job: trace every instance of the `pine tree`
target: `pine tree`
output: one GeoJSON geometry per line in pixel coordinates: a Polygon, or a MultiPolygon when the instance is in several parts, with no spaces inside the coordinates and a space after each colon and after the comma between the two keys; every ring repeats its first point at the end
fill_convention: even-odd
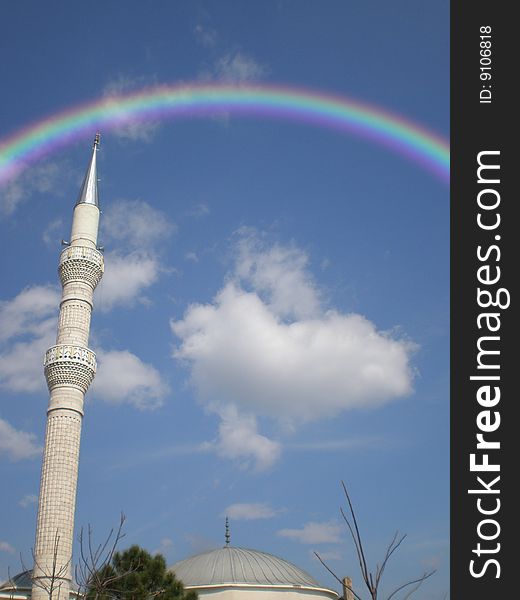
{"type": "Polygon", "coordinates": [[[139,546],[135,545],[124,551],[115,553],[110,564],[106,565],[97,573],[87,592],[87,600],[197,600],[197,594],[193,591],[185,591],[182,584],[172,572],[168,571],[164,557],[159,554],[153,556],[139,546]]]}

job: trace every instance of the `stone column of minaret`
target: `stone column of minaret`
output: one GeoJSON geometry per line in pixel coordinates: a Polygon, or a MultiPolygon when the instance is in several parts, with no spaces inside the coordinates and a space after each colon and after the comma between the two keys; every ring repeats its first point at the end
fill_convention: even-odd
{"type": "Polygon", "coordinates": [[[72,549],[81,428],[84,396],[95,375],[96,367],[96,356],[88,347],[88,342],[94,289],[101,279],[104,269],[103,257],[97,245],[99,214],[96,161],[99,138],[97,133],[92,155],[73,215],[71,237],[60,257],[59,274],[63,290],[58,323],[56,344],[47,350],[44,361],[44,371],[50,394],[40,488],[34,558],[32,600],[68,600],[72,575],[72,549]]]}

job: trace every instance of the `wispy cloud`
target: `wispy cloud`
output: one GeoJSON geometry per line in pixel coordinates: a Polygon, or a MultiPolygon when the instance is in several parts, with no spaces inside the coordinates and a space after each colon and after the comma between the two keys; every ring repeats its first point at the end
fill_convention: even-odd
{"type": "Polygon", "coordinates": [[[216,451],[219,456],[234,460],[243,469],[251,468],[257,471],[269,470],[279,458],[281,453],[281,444],[258,433],[256,418],[251,415],[241,415],[234,406],[229,405],[216,409],[221,419],[219,426],[218,438],[213,442],[208,442],[205,447],[216,451]]]}
{"type": "Polygon", "coordinates": [[[167,537],[165,537],[161,539],[160,544],[152,553],[153,555],[157,554],[166,555],[173,550],[173,540],[167,537]]]}
{"type": "Polygon", "coordinates": [[[62,195],[63,183],[71,178],[72,174],[70,169],[64,168],[64,164],[57,162],[45,162],[41,164],[32,165],[21,172],[19,175],[0,190],[0,215],[9,216],[17,209],[19,205],[29,200],[34,196],[40,196],[52,192],[53,196],[62,195]]]}
{"type": "Polygon", "coordinates": [[[299,529],[283,529],[278,531],[277,535],[295,540],[301,543],[306,544],[340,543],[343,530],[340,524],[334,521],[326,522],[309,522],[299,529]]]}
{"type": "Polygon", "coordinates": [[[9,543],[5,541],[0,540],[0,551],[6,552],[11,554],[15,554],[16,552],[15,548],[9,543]]]}
{"type": "Polygon", "coordinates": [[[329,440],[307,440],[303,442],[292,442],[287,444],[288,449],[300,451],[333,452],[340,450],[347,450],[357,448],[379,448],[384,445],[388,445],[389,441],[381,436],[368,436],[358,437],[354,436],[345,439],[329,440]]]}
{"type": "Polygon", "coordinates": [[[25,494],[18,502],[19,506],[26,508],[37,503],[38,501],[38,496],[34,494],[25,494]]]}
{"type": "Polygon", "coordinates": [[[132,469],[176,456],[184,456],[207,453],[212,450],[205,441],[200,443],[184,444],[173,444],[155,450],[148,448],[146,453],[140,452],[136,454],[132,455],[125,454],[125,458],[110,465],[109,470],[121,470],[132,469]]]}
{"type": "Polygon", "coordinates": [[[202,218],[209,215],[211,212],[209,205],[206,203],[198,203],[188,210],[187,215],[197,219],[202,218]]]}
{"type": "Polygon", "coordinates": [[[219,546],[215,542],[215,541],[196,533],[187,533],[184,537],[191,547],[194,553],[201,553],[213,550],[219,546]]]}
{"type": "MultiPolygon", "coordinates": [[[[320,551],[319,554],[320,558],[324,561],[339,561],[344,559],[343,555],[337,551],[320,551]]],[[[318,561],[318,559],[312,550],[308,552],[312,559],[318,561]]]]}
{"type": "Polygon", "coordinates": [[[177,230],[177,225],[169,219],[165,213],[155,208],[147,202],[140,200],[134,200],[120,199],[112,203],[103,213],[101,221],[101,234],[104,245],[108,244],[131,250],[140,250],[147,249],[173,236],[177,230]]]}
{"type": "Polygon", "coordinates": [[[217,30],[205,23],[198,23],[193,30],[196,41],[202,46],[208,49],[212,49],[216,47],[218,40],[217,30]]]}
{"type": "Polygon", "coordinates": [[[429,570],[438,569],[441,564],[442,564],[442,560],[440,556],[436,555],[432,555],[425,558],[421,559],[421,564],[425,569],[429,570]]]}
{"type": "Polygon", "coordinates": [[[231,50],[225,52],[213,61],[210,66],[206,66],[201,69],[199,73],[199,79],[206,81],[217,81],[238,84],[261,80],[266,77],[269,72],[269,69],[250,55],[240,50],[231,50]]]}
{"type": "Polygon", "coordinates": [[[56,248],[59,247],[60,242],[63,237],[63,233],[65,229],[63,219],[59,218],[50,222],[45,229],[42,235],[42,239],[47,246],[56,248]]]}
{"type": "Polygon", "coordinates": [[[199,72],[199,78],[203,80],[214,80],[226,82],[241,83],[258,80],[266,76],[270,69],[252,56],[244,51],[240,47],[227,45],[211,24],[209,16],[205,15],[203,20],[196,25],[193,31],[195,39],[199,45],[207,50],[211,58],[199,72]]]}
{"type": "Polygon", "coordinates": [[[185,259],[195,263],[199,262],[199,260],[198,255],[194,252],[187,252],[185,255],[185,259]]]}
{"type": "Polygon", "coordinates": [[[215,62],[213,66],[212,76],[216,79],[227,82],[243,83],[262,79],[268,72],[267,67],[259,62],[251,56],[240,50],[230,51],[219,57],[215,62]]]}
{"type": "MultiPolygon", "coordinates": [[[[126,115],[120,111],[118,117],[121,124],[113,131],[121,140],[138,141],[148,143],[152,141],[159,129],[159,121],[140,120],[130,113],[126,115]]],[[[105,98],[109,99],[155,84],[156,80],[150,77],[138,76],[131,77],[126,75],[121,74],[118,77],[107,83],[103,89],[102,93],[105,98]]]]}
{"type": "Polygon", "coordinates": [[[227,516],[234,520],[249,520],[270,519],[275,517],[284,511],[279,509],[275,509],[266,503],[236,503],[227,507],[224,512],[223,515],[227,516]]]}
{"type": "Polygon", "coordinates": [[[41,450],[41,446],[37,444],[35,435],[30,433],[17,430],[5,420],[0,418],[0,456],[3,455],[14,461],[25,459],[32,458],[40,454],[41,450]]]}
{"type": "Polygon", "coordinates": [[[117,306],[132,306],[137,302],[148,303],[144,291],[158,281],[160,274],[167,271],[160,261],[160,250],[166,241],[176,233],[177,227],[163,212],[156,209],[143,200],[120,200],[111,204],[104,214],[101,223],[101,236],[103,243],[117,249],[105,254],[105,272],[96,292],[97,309],[107,312],[117,306]]]}

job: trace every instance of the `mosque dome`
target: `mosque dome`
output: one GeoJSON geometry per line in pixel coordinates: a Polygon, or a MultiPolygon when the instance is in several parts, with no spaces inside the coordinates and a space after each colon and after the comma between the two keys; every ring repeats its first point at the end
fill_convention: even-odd
{"type": "Polygon", "coordinates": [[[307,599],[322,598],[337,599],[338,595],[333,591],[323,587],[305,571],[285,560],[270,554],[254,550],[227,545],[222,548],[193,556],[178,562],[170,568],[187,589],[195,589],[200,597],[211,594],[212,598],[248,598],[258,598],[258,592],[262,593],[262,598],[281,598],[280,592],[284,598],[301,598],[303,594],[307,599]]]}
{"type": "Polygon", "coordinates": [[[26,570],[14,576],[9,580],[0,585],[0,590],[19,590],[30,589],[32,585],[31,574],[31,570],[26,570]]]}
{"type": "MultiPolygon", "coordinates": [[[[29,569],[15,575],[3,583],[0,583],[0,600],[30,600],[32,584],[32,570],[29,569]]],[[[69,596],[69,600],[77,600],[82,597],[78,590],[76,583],[72,580],[69,596]]]]}

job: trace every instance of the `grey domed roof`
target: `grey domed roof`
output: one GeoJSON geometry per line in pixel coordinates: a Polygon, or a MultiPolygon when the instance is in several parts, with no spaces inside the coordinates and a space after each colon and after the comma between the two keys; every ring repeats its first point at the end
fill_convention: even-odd
{"type": "Polygon", "coordinates": [[[176,563],[170,569],[183,583],[187,587],[226,584],[240,584],[275,585],[321,588],[320,584],[307,573],[289,562],[270,554],[248,549],[229,546],[191,557],[176,563]]]}
{"type": "Polygon", "coordinates": [[[32,571],[30,570],[26,570],[12,577],[0,585],[0,589],[31,589],[32,583],[31,577],[32,571]]]}
{"type": "MultiPolygon", "coordinates": [[[[15,575],[0,585],[0,590],[31,590],[32,586],[32,571],[33,570],[29,569],[15,575]]],[[[77,593],[78,587],[74,579],[71,583],[71,591],[77,593]]]]}

